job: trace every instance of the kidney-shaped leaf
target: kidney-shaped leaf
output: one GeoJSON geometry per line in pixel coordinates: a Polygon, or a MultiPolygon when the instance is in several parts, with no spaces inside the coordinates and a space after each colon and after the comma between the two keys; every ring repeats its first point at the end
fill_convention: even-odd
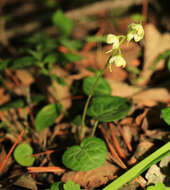
{"type": "Polygon", "coordinates": [[[126,98],[115,96],[98,96],[93,98],[91,103],[87,111],[87,115],[92,117],[96,120],[103,122],[110,122],[116,120],[122,119],[123,117],[127,116],[131,106],[130,102],[126,98]]]}
{"type": "MultiPolygon", "coordinates": [[[[93,95],[110,95],[111,93],[111,89],[108,83],[105,79],[101,78],[100,78],[98,82],[94,91],[93,95]]],[[[86,95],[89,95],[92,88],[95,82],[97,77],[95,76],[91,76],[93,77],[88,77],[83,80],[83,90],[86,95]]]]}
{"type": "Polygon", "coordinates": [[[162,117],[167,124],[170,125],[170,107],[166,108],[161,110],[162,117]]]}
{"type": "Polygon", "coordinates": [[[33,165],[33,164],[35,160],[35,158],[31,156],[33,152],[33,151],[32,147],[28,144],[20,144],[15,148],[14,153],[14,157],[17,162],[22,166],[29,166],[33,165]]]}
{"type": "Polygon", "coordinates": [[[75,171],[86,171],[99,167],[103,165],[106,159],[107,148],[106,147],[105,143],[100,139],[98,138],[90,137],[85,139],[81,142],[80,146],[76,145],[71,147],[67,150],[64,153],[62,157],[63,164],[68,168],[75,171]]]}
{"type": "Polygon", "coordinates": [[[50,126],[55,122],[56,118],[60,115],[61,111],[61,104],[49,104],[47,105],[40,110],[36,116],[35,121],[35,126],[37,131],[40,131],[50,126]]]}

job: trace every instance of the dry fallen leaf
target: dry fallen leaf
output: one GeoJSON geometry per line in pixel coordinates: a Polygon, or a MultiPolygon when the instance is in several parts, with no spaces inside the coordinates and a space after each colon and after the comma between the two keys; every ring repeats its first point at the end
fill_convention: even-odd
{"type": "Polygon", "coordinates": [[[137,93],[142,89],[139,87],[131,86],[123,82],[115,81],[116,80],[111,80],[107,79],[107,81],[109,84],[112,90],[112,94],[110,95],[114,96],[118,96],[127,97],[131,96],[136,93],[137,93]]]}
{"type": "Polygon", "coordinates": [[[153,143],[144,137],[143,136],[140,138],[140,142],[137,146],[135,154],[132,156],[136,156],[134,157],[137,158],[137,159],[144,155],[146,152],[150,150],[150,148],[154,146],[154,143],[153,143]]]}
{"type": "Polygon", "coordinates": [[[22,69],[19,69],[15,71],[17,77],[21,82],[23,85],[24,86],[30,86],[34,81],[34,79],[30,72],[26,70],[22,69]]]}
{"type": "MultiPolygon", "coordinates": [[[[138,84],[143,85],[147,84],[147,83],[150,79],[151,75],[153,74],[154,70],[151,70],[151,67],[157,57],[158,56],[165,51],[169,49],[170,49],[170,34],[166,33],[165,34],[161,34],[155,27],[154,25],[150,24],[146,25],[145,26],[145,43],[144,62],[144,66],[140,76],[140,81],[139,79],[138,84]]],[[[160,61],[157,65],[156,70],[157,70],[163,67],[163,61],[160,61]]]]}
{"type": "Polygon", "coordinates": [[[104,165],[98,168],[91,170],[90,170],[86,172],[77,172],[71,171],[64,174],[61,180],[64,182],[66,182],[69,180],[71,180],[77,184],[80,184],[82,187],[87,188],[93,188],[98,187],[105,184],[110,180],[114,179],[115,177],[115,173],[117,172],[118,168],[118,167],[106,161],[104,165]]]}
{"type": "Polygon", "coordinates": [[[70,108],[71,104],[71,96],[70,89],[69,89],[71,85],[73,80],[70,78],[68,73],[64,70],[58,67],[54,67],[52,71],[52,74],[55,74],[57,76],[64,78],[64,79],[66,83],[66,84],[67,85],[63,86],[59,84],[54,80],[52,81],[52,85],[48,87],[48,91],[51,92],[48,94],[52,94],[55,97],[60,101],[61,101],[62,105],[63,105],[64,109],[66,109],[70,108]]]}
{"type": "Polygon", "coordinates": [[[152,165],[148,170],[145,176],[148,181],[147,184],[155,184],[159,182],[163,182],[165,178],[165,174],[164,176],[163,173],[162,173],[160,168],[155,164],[156,165],[152,165]]]}
{"type": "Polygon", "coordinates": [[[132,97],[133,101],[138,104],[138,105],[142,107],[145,106],[152,107],[156,105],[157,105],[158,102],[166,103],[170,98],[170,95],[167,89],[163,88],[150,88],[152,89],[145,90],[137,94],[132,97]]]}
{"type": "Polygon", "coordinates": [[[8,102],[10,98],[9,94],[7,94],[5,93],[5,89],[4,88],[0,88],[0,105],[2,105],[8,102]]]}
{"type": "Polygon", "coordinates": [[[36,183],[36,181],[29,175],[23,175],[18,179],[17,180],[14,184],[15,185],[19,186],[20,187],[32,190],[37,190],[38,189],[36,183]]]}

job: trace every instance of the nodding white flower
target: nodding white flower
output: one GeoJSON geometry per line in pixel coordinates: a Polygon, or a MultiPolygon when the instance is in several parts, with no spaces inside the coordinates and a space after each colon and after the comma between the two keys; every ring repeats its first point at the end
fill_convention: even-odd
{"type": "Polygon", "coordinates": [[[120,44],[119,42],[119,38],[115,35],[111,34],[108,34],[106,38],[106,42],[109,44],[114,44],[112,46],[112,50],[119,48],[120,44]]]}
{"type": "Polygon", "coordinates": [[[112,68],[111,68],[113,63],[114,64],[115,64],[116,67],[123,67],[123,69],[126,65],[126,62],[124,58],[120,55],[116,55],[116,56],[111,57],[109,61],[109,65],[110,63],[109,68],[110,72],[112,72],[112,68]]]}
{"type": "Polygon", "coordinates": [[[144,34],[144,30],[141,24],[137,24],[133,23],[129,25],[128,28],[127,41],[130,42],[133,38],[135,42],[139,42],[142,38],[143,39],[144,34]]]}

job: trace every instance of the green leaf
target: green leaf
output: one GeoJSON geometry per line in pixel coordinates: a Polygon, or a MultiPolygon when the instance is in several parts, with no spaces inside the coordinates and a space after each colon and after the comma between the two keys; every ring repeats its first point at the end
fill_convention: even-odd
{"type": "Polygon", "coordinates": [[[139,75],[140,73],[140,69],[136,68],[138,67],[132,66],[128,66],[126,69],[127,71],[132,73],[136,75],[139,75]]]}
{"type": "Polygon", "coordinates": [[[70,50],[76,50],[80,49],[83,45],[81,41],[77,40],[73,40],[66,38],[62,38],[64,37],[60,38],[59,37],[59,42],[64,46],[70,50]]]}
{"type": "Polygon", "coordinates": [[[166,189],[163,183],[159,182],[161,183],[157,183],[157,184],[153,186],[153,185],[148,187],[147,190],[166,190],[166,189]]]}
{"type": "Polygon", "coordinates": [[[76,184],[72,181],[70,181],[72,180],[68,181],[63,185],[64,189],[65,190],[80,190],[80,185],[76,184]]]}
{"type": "Polygon", "coordinates": [[[43,95],[39,94],[31,96],[31,103],[34,103],[32,104],[37,103],[41,101],[44,100],[45,97],[43,95]]]}
{"type": "Polygon", "coordinates": [[[45,57],[44,62],[47,63],[52,63],[56,62],[59,58],[58,54],[56,53],[53,53],[49,54],[49,55],[45,57]]]}
{"type": "Polygon", "coordinates": [[[87,115],[92,117],[96,120],[103,122],[110,122],[112,121],[121,119],[128,115],[129,110],[130,112],[131,105],[128,99],[116,96],[111,96],[107,95],[109,96],[98,96],[93,98],[91,103],[87,111],[87,115]]]}
{"type": "MultiPolygon", "coordinates": [[[[98,82],[94,90],[93,96],[94,94],[94,96],[101,95],[109,95],[111,94],[111,90],[110,86],[106,80],[102,78],[101,77],[98,81],[98,82]]],[[[88,77],[83,80],[83,90],[86,95],[89,95],[92,88],[97,78],[96,76],[91,76],[93,77],[88,77]]]]}
{"type": "Polygon", "coordinates": [[[170,125],[170,107],[166,108],[161,110],[161,115],[165,122],[169,125],[170,125]]]}
{"type": "Polygon", "coordinates": [[[168,50],[164,52],[158,56],[154,62],[151,67],[152,70],[155,69],[156,66],[160,60],[164,60],[170,57],[170,50],[168,50]]]}
{"type": "Polygon", "coordinates": [[[79,61],[83,59],[83,57],[72,53],[66,53],[62,55],[64,56],[64,58],[71,62],[75,62],[79,61]]]}
{"type": "Polygon", "coordinates": [[[45,189],[48,190],[61,190],[60,186],[61,187],[63,183],[64,182],[58,181],[60,182],[55,182],[55,183],[51,185],[50,189],[45,189]]]}
{"type": "Polygon", "coordinates": [[[71,147],[65,151],[62,157],[63,164],[68,168],[75,171],[86,171],[99,167],[103,165],[106,159],[106,157],[107,149],[105,144],[101,139],[97,138],[90,137],[85,139],[81,142],[80,146],[76,145],[71,147]]]}
{"type": "Polygon", "coordinates": [[[36,64],[36,60],[32,57],[28,56],[24,56],[26,57],[14,59],[16,60],[14,61],[12,66],[9,68],[16,69],[22,68],[29,67],[36,64]]]}
{"type": "Polygon", "coordinates": [[[50,126],[55,123],[56,118],[60,115],[62,107],[61,108],[61,104],[49,104],[45,106],[38,112],[38,113],[35,118],[35,125],[36,129],[38,132],[50,126]]]}
{"type": "Polygon", "coordinates": [[[72,124],[76,126],[80,126],[81,124],[82,116],[80,114],[78,115],[72,120],[72,124]]]}
{"type": "Polygon", "coordinates": [[[10,102],[4,105],[0,106],[0,111],[3,111],[8,110],[13,108],[14,109],[19,108],[23,108],[24,106],[24,101],[20,99],[17,100],[12,102],[10,102]]]}
{"type": "Polygon", "coordinates": [[[4,60],[0,62],[0,71],[4,71],[7,67],[8,69],[9,64],[12,60],[10,58],[8,59],[4,59],[4,60]]]}
{"type": "Polygon", "coordinates": [[[131,14],[131,19],[135,21],[136,22],[146,21],[145,20],[147,19],[141,14],[133,14],[132,16],[131,14]]]}
{"type": "Polygon", "coordinates": [[[19,164],[22,166],[29,166],[33,165],[33,164],[35,160],[35,158],[31,156],[33,152],[33,151],[32,147],[28,144],[20,144],[15,148],[14,153],[14,157],[15,159],[18,163],[19,164]]]}
{"type": "Polygon", "coordinates": [[[30,55],[36,60],[38,61],[42,61],[43,56],[43,52],[41,51],[39,51],[35,50],[37,51],[29,49],[27,50],[30,55]]]}
{"type": "Polygon", "coordinates": [[[86,41],[89,42],[106,42],[106,36],[88,36],[87,38],[86,36],[86,41]]]}
{"type": "Polygon", "coordinates": [[[51,75],[52,79],[54,80],[59,84],[63,86],[65,86],[67,84],[65,80],[64,79],[64,78],[54,75],[51,75]]]}
{"type": "Polygon", "coordinates": [[[56,49],[58,45],[57,44],[57,39],[53,38],[51,38],[42,32],[38,32],[40,33],[37,33],[33,35],[27,39],[26,40],[27,43],[35,48],[35,46],[37,50],[42,52],[43,55],[44,53],[45,52],[51,52],[51,51],[56,49]]]}
{"type": "Polygon", "coordinates": [[[72,30],[73,24],[69,19],[65,17],[62,11],[63,10],[57,10],[54,14],[52,18],[53,23],[60,32],[60,34],[65,36],[69,36],[69,34],[70,34],[72,30]]]}
{"type": "Polygon", "coordinates": [[[169,58],[167,63],[167,67],[170,72],[170,58],[169,58]]]}

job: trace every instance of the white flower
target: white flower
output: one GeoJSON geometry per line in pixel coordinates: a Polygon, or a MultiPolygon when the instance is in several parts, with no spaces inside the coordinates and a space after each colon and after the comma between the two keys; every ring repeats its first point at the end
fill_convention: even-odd
{"type": "Polygon", "coordinates": [[[124,58],[120,55],[116,55],[116,56],[111,57],[109,61],[109,65],[110,63],[109,68],[110,72],[112,72],[112,67],[111,69],[112,64],[115,64],[116,67],[121,67],[122,65],[123,69],[126,65],[126,62],[124,58]]]}
{"type": "Polygon", "coordinates": [[[137,24],[133,23],[129,25],[128,28],[127,41],[130,42],[133,38],[135,42],[139,42],[142,38],[143,40],[144,34],[144,30],[141,24],[137,24]]]}
{"type": "Polygon", "coordinates": [[[120,44],[119,42],[119,38],[115,35],[111,34],[108,34],[106,38],[106,42],[109,44],[114,44],[112,46],[112,50],[119,48],[120,44]]]}

